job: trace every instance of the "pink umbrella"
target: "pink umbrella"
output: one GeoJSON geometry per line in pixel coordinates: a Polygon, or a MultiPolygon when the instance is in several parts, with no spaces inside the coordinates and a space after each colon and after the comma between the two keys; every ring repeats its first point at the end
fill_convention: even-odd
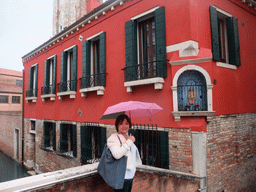
{"type": "Polygon", "coordinates": [[[101,118],[102,119],[115,119],[121,114],[125,114],[129,116],[130,118],[141,117],[150,117],[150,120],[153,115],[162,110],[163,110],[160,106],[155,103],[151,103],[135,101],[129,101],[125,102],[122,102],[118,104],[108,107],[107,109],[101,118]]]}

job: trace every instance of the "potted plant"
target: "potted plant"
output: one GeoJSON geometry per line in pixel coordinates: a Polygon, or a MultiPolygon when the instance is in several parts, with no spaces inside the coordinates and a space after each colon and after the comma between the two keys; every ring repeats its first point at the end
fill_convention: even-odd
{"type": "Polygon", "coordinates": [[[195,111],[199,111],[199,104],[195,104],[195,111]]]}
{"type": "Polygon", "coordinates": [[[186,106],[186,110],[189,111],[190,111],[190,106],[191,108],[190,104],[187,104],[186,106]]]}

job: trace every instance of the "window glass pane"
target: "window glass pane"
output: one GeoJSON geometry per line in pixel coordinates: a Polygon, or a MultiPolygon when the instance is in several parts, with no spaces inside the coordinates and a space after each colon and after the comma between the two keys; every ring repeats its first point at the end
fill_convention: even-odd
{"type": "Polygon", "coordinates": [[[19,105],[20,101],[20,96],[12,96],[12,103],[18,103],[19,105]]]}
{"type": "Polygon", "coordinates": [[[8,103],[8,96],[0,95],[0,103],[8,103]]]}
{"type": "Polygon", "coordinates": [[[16,80],[16,85],[22,87],[23,81],[21,80],[16,80]]]}

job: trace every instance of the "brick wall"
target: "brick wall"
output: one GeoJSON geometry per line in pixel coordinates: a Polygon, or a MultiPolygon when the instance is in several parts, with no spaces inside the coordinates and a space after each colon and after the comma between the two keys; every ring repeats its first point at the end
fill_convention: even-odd
{"type": "Polygon", "coordinates": [[[256,150],[256,116],[255,112],[250,114],[226,115],[214,117],[213,121],[207,126],[207,141],[208,139],[207,148],[208,148],[207,155],[208,192],[225,191],[252,191],[256,189],[256,150]]]}
{"type": "Polygon", "coordinates": [[[192,155],[191,136],[191,130],[189,129],[180,129],[170,128],[169,131],[169,157],[170,169],[173,170],[187,173],[191,173],[192,171],[192,155]]]}
{"type": "Polygon", "coordinates": [[[0,114],[0,150],[2,151],[10,157],[14,158],[20,162],[21,162],[21,150],[19,150],[19,157],[15,157],[14,142],[15,129],[18,129],[19,131],[19,145],[21,149],[21,145],[22,139],[21,140],[22,134],[22,113],[21,111],[17,112],[7,112],[1,111],[0,114]]]}

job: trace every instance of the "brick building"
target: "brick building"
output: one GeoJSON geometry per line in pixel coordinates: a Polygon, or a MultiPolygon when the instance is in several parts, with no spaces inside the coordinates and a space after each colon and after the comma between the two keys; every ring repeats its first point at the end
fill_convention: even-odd
{"type": "Polygon", "coordinates": [[[199,186],[207,186],[207,191],[241,191],[255,188],[255,179],[256,127],[255,76],[256,68],[254,64],[256,37],[252,35],[256,33],[255,18],[256,20],[255,1],[249,0],[188,0],[172,1],[158,0],[154,1],[138,0],[108,0],[87,14],[23,57],[24,71],[24,82],[26,94],[24,110],[25,146],[25,165],[40,172],[54,171],[91,163],[99,160],[106,138],[115,131],[114,120],[99,120],[108,106],[124,101],[135,100],[158,103],[164,110],[156,114],[150,122],[147,118],[132,119],[133,130],[144,164],[198,176],[204,179],[199,186]],[[154,126],[142,126],[145,122],[154,126]]]}
{"type": "Polygon", "coordinates": [[[22,162],[22,121],[22,102],[23,98],[22,95],[23,91],[22,87],[23,83],[23,77],[22,72],[0,68],[0,130],[1,128],[0,135],[0,150],[20,163],[22,162]]]}

